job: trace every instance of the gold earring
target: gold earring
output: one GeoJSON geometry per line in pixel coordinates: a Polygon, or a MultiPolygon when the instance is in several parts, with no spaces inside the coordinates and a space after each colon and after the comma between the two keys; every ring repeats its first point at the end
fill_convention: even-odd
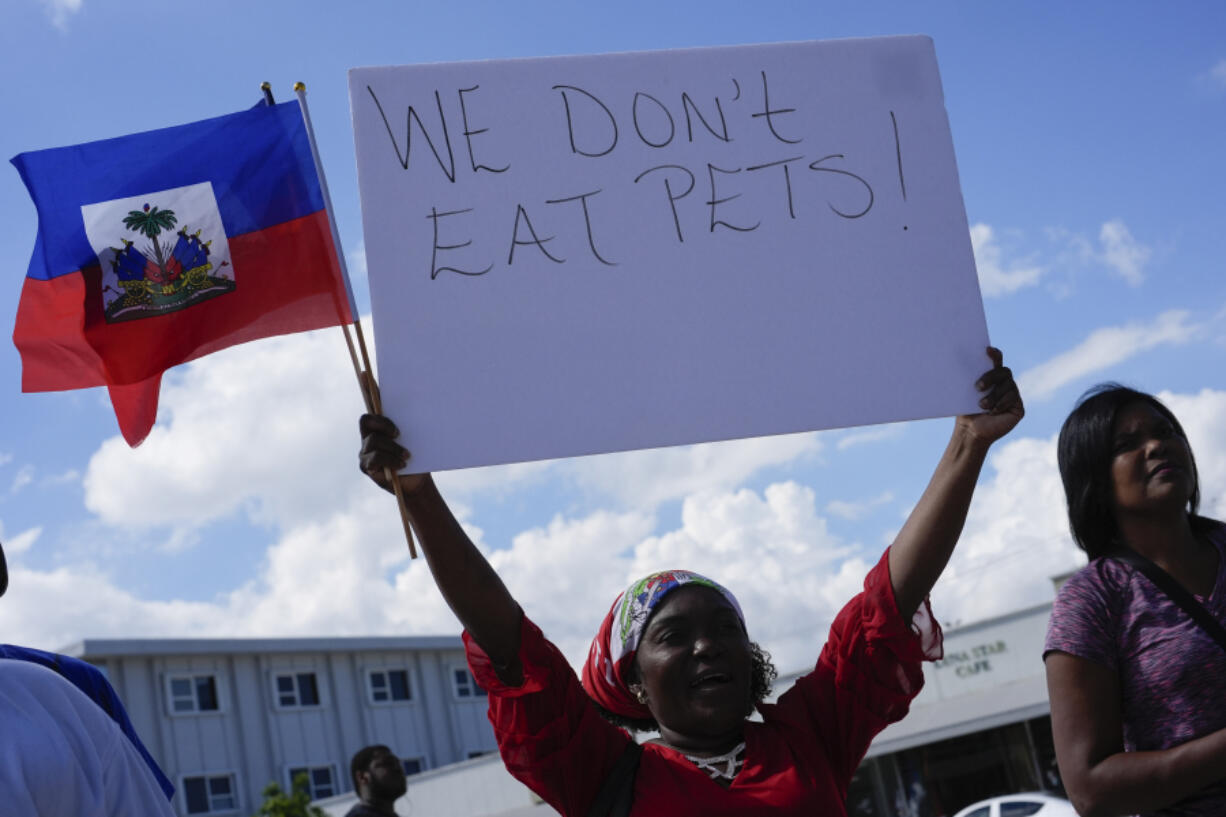
{"type": "Polygon", "coordinates": [[[647,693],[643,687],[640,686],[632,689],[632,691],[637,701],[641,704],[647,704],[647,693]]]}

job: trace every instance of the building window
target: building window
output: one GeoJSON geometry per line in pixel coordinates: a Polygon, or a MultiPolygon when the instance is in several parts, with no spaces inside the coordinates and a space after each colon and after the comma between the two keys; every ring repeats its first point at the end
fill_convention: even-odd
{"type": "Polygon", "coordinates": [[[486,691],[478,685],[469,671],[464,668],[456,668],[453,672],[453,684],[455,695],[460,698],[486,697],[486,691]]]}
{"type": "Polygon", "coordinates": [[[289,708],[318,706],[320,702],[315,672],[291,674],[279,674],[275,676],[277,700],[280,707],[289,708]]]}
{"type": "Polygon", "coordinates": [[[409,702],[412,698],[409,682],[409,675],[407,670],[373,670],[368,673],[370,695],[373,702],[409,702]]]}
{"type": "Polygon", "coordinates": [[[414,758],[402,758],[401,762],[406,776],[417,774],[423,771],[424,767],[424,762],[422,758],[416,757],[414,758]]]}
{"type": "Polygon", "coordinates": [[[333,796],[339,793],[334,779],[333,766],[305,767],[297,767],[289,769],[290,791],[293,791],[294,781],[301,775],[306,776],[308,784],[308,792],[312,800],[333,796]]]}
{"type": "Polygon", "coordinates": [[[183,791],[188,815],[203,815],[230,812],[237,810],[237,803],[233,778],[230,774],[220,775],[199,776],[183,778],[183,791]]]}
{"type": "Polygon", "coordinates": [[[212,675],[173,675],[168,678],[167,685],[169,704],[171,714],[186,714],[219,711],[216,677],[212,675]]]}

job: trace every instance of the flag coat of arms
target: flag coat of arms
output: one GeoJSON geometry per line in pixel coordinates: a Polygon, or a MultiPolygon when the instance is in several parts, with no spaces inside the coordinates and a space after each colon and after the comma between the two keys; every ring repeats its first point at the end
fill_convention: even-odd
{"type": "Polygon", "coordinates": [[[123,436],[133,446],[145,439],[155,419],[161,375],[167,368],[245,341],[353,322],[355,308],[339,259],[300,104],[296,101],[252,109],[190,124],[79,145],[19,154],[13,160],[38,210],[38,234],[21,296],[13,337],[23,361],[22,391],[49,391],[107,385],[123,436]]]}

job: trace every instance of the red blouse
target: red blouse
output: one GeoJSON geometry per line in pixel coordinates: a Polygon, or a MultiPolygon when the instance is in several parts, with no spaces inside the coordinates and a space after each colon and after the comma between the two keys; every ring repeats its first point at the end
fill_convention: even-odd
{"type": "MultiPolygon", "coordinates": [[[[902,718],[924,683],[920,661],[941,658],[941,633],[925,601],[909,627],[897,609],[888,576],[888,551],[865,578],[864,589],[838,613],[814,670],[801,678],[773,704],[759,705],[763,722],[745,722],[745,764],[728,789],[723,788],[676,751],[658,744],[646,744],[637,775],[632,813],[635,817],[701,815],[845,815],[846,790],[873,737],[889,724],[902,718]]],[[[584,817],[602,783],[631,738],[603,719],[586,695],[570,664],[525,616],[520,655],[525,679],[519,688],[501,683],[484,651],[465,633],[468,661],[475,679],[489,694],[489,714],[506,768],[565,817],[584,817]]]]}

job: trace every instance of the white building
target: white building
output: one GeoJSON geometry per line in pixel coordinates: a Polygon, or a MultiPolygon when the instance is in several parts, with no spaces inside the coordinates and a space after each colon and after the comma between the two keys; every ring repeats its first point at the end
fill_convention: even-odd
{"type": "Polygon", "coordinates": [[[368,744],[385,744],[400,756],[411,774],[472,758],[497,749],[486,715],[486,699],[468,672],[459,637],[378,637],[356,638],[129,640],[86,640],[60,651],[102,668],[117,691],[143,741],[176,787],[175,806],[180,815],[251,815],[263,803],[262,790],[273,780],[286,789],[293,774],[308,771],[313,798],[327,798],[350,790],[349,761],[354,752],[368,744]]]}

